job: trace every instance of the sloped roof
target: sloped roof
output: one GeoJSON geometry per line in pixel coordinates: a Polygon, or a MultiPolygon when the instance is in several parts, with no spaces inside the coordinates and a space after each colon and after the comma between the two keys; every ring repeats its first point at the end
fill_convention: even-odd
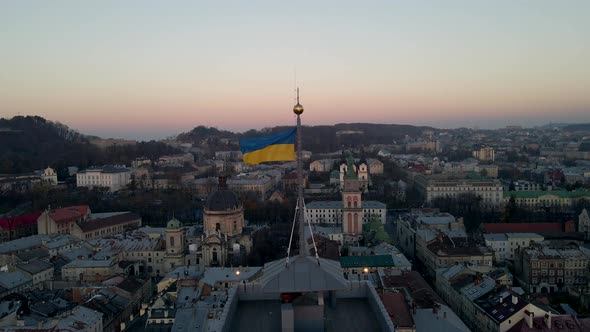
{"type": "Polygon", "coordinates": [[[511,191],[503,193],[505,198],[509,198],[513,196],[518,199],[527,198],[532,198],[530,199],[538,198],[544,196],[555,196],[559,198],[573,198],[590,197],[590,191],[588,190],[579,189],[574,191],[557,190],[543,191],[511,191]]]}
{"type": "Polygon", "coordinates": [[[373,255],[371,256],[344,256],[340,258],[340,262],[343,268],[351,268],[374,267],[389,267],[396,266],[391,255],[373,255]]]}
{"type": "Polygon", "coordinates": [[[263,275],[261,279],[262,291],[268,293],[310,292],[316,291],[337,290],[348,289],[348,281],[344,279],[342,269],[339,262],[321,258],[317,259],[311,256],[303,256],[299,255],[291,258],[287,265],[285,259],[281,259],[265,264],[263,271],[263,275]]]}
{"type": "Polygon", "coordinates": [[[89,209],[89,205],[81,205],[79,206],[73,206],[52,210],[49,213],[49,217],[57,223],[64,222],[72,221],[87,215],[89,209]]]}
{"type": "Polygon", "coordinates": [[[41,212],[36,212],[28,214],[12,217],[0,218],[0,228],[5,229],[15,229],[19,227],[27,226],[36,225],[38,217],[43,213],[41,212]]]}
{"type": "Polygon", "coordinates": [[[138,220],[142,220],[140,216],[134,213],[128,212],[121,212],[121,213],[109,216],[110,217],[92,219],[79,223],[78,225],[83,232],[87,232],[106,227],[114,226],[127,223],[138,220]]]}
{"type": "Polygon", "coordinates": [[[53,264],[47,262],[42,260],[36,259],[29,262],[17,265],[17,268],[32,275],[45,271],[49,269],[53,269],[53,264]]]}
{"type": "Polygon", "coordinates": [[[411,328],[415,326],[414,321],[410,312],[408,304],[403,293],[386,293],[382,294],[378,294],[389,315],[396,327],[407,328],[411,328]]]}
{"type": "Polygon", "coordinates": [[[483,223],[482,226],[486,233],[534,233],[557,232],[563,232],[564,228],[564,224],[557,222],[541,222],[537,223],[483,223]]]}

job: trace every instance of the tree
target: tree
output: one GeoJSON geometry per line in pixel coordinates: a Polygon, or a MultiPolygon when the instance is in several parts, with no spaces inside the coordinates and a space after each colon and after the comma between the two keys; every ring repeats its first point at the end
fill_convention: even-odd
{"type": "Polygon", "coordinates": [[[517,207],[514,195],[511,195],[508,203],[506,204],[502,218],[502,222],[506,223],[510,222],[513,217],[516,213],[517,209],[517,207]]]}

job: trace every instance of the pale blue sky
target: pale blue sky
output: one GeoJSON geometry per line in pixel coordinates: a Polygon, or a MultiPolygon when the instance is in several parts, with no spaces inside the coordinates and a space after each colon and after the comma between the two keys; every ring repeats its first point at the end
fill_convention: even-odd
{"type": "Polygon", "coordinates": [[[303,122],[311,124],[354,122],[404,123],[439,126],[468,126],[493,127],[513,123],[528,125],[557,121],[590,121],[590,1],[232,1],[1,1],[0,6],[0,115],[37,114],[63,122],[83,132],[109,136],[156,138],[186,130],[201,124],[236,130],[290,123],[296,72],[306,110],[303,122]]]}

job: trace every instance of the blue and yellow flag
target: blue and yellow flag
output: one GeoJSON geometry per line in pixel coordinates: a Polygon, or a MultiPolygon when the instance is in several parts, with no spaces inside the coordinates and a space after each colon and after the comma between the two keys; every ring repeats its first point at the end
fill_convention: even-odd
{"type": "Polygon", "coordinates": [[[243,161],[248,164],[258,164],[263,162],[282,161],[295,161],[295,150],[296,128],[293,129],[268,136],[249,138],[240,140],[240,148],[243,155],[243,161]]]}

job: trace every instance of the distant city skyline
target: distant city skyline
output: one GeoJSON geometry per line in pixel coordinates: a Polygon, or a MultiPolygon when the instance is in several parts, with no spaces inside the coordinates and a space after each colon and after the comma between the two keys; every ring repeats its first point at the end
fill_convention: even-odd
{"type": "Polygon", "coordinates": [[[471,127],[496,128],[511,124],[529,127],[554,122],[590,122],[590,42],[590,1],[517,1],[475,3],[471,1],[427,2],[320,2],[305,1],[284,3],[255,1],[244,3],[188,2],[160,3],[104,1],[91,3],[64,1],[48,3],[28,1],[8,1],[0,4],[0,117],[34,114],[63,123],[85,134],[120,138],[157,139],[177,134],[201,125],[236,131],[295,123],[290,109],[294,101],[294,86],[301,86],[305,125],[361,122],[425,125],[441,128],[471,127]]]}

